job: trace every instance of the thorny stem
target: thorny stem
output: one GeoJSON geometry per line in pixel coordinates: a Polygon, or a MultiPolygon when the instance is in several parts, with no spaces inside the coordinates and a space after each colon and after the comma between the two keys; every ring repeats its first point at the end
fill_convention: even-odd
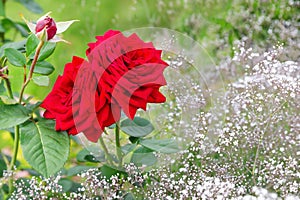
{"type": "Polygon", "coordinates": [[[27,78],[26,71],[26,65],[23,66],[24,70],[23,81],[24,84],[26,81],[26,76],[27,78]]]}
{"type": "Polygon", "coordinates": [[[123,161],[122,155],[120,141],[120,123],[118,122],[116,123],[115,134],[116,150],[118,161],[118,166],[121,167],[122,165],[122,159],[123,161]]]}
{"type": "Polygon", "coordinates": [[[108,151],[107,147],[106,146],[102,137],[102,136],[99,138],[100,144],[102,147],[104,151],[105,155],[106,158],[109,164],[112,165],[113,163],[112,162],[112,158],[108,151]]]}
{"type": "Polygon", "coordinates": [[[6,86],[8,95],[11,99],[13,99],[13,95],[10,82],[9,79],[4,79],[5,81],[6,86]]]}
{"type": "MultiPolygon", "coordinates": [[[[34,58],[31,65],[28,77],[25,79],[24,80],[21,90],[19,100],[20,105],[22,102],[24,91],[31,79],[33,74],[34,68],[38,59],[41,49],[44,44],[44,40],[40,40],[35,53],[34,58]]],[[[20,136],[20,128],[18,124],[15,128],[14,142],[13,153],[12,159],[9,168],[9,170],[12,171],[15,164],[18,152],[20,136]]],[[[10,195],[13,191],[13,181],[12,177],[9,181],[9,193],[10,195]]]]}
{"type": "Polygon", "coordinates": [[[35,66],[42,47],[44,45],[44,41],[42,40],[41,39],[37,47],[34,58],[31,65],[30,69],[29,74],[25,82],[23,83],[20,94],[19,103],[23,102],[22,101],[23,96],[24,92],[24,91],[26,87],[30,81],[32,77],[34,69],[35,66]]]}

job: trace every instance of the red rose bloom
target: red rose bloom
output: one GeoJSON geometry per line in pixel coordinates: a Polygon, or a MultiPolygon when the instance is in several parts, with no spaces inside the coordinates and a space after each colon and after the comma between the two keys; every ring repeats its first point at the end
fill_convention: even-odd
{"type": "Polygon", "coordinates": [[[41,107],[45,108],[44,117],[50,119],[56,119],[56,127],[55,127],[57,131],[68,131],[68,133],[74,135],[78,133],[76,129],[74,120],[73,119],[73,104],[72,99],[74,83],[78,72],[78,70],[84,61],[84,59],[77,57],[73,57],[72,63],[66,63],[63,75],[58,77],[54,86],[51,92],[45,99],[41,105],[41,107]]]}
{"type": "Polygon", "coordinates": [[[63,77],[72,75],[72,86],[67,89],[64,86],[55,84],[54,88],[41,106],[47,109],[44,116],[47,118],[56,118],[58,130],[68,130],[69,134],[76,134],[82,131],[90,141],[96,142],[105,128],[120,120],[121,110],[130,118],[133,119],[138,108],[146,109],[147,103],[161,103],[166,101],[165,97],[159,92],[159,88],[166,84],[163,74],[164,69],[169,65],[161,59],[161,51],[155,49],[152,43],[144,43],[135,33],[126,38],[120,31],[109,31],[102,36],[96,36],[97,42],[89,44],[89,48],[86,52],[89,60],[81,63],[80,70],[73,64],[74,70],[65,70],[63,77]],[[67,95],[68,100],[55,99],[61,103],[55,103],[49,104],[49,100],[53,99],[54,91],[56,87],[63,87],[57,90],[68,90],[73,94],[71,96],[67,95]],[[67,108],[62,116],[62,112],[59,108],[57,113],[52,107],[61,106],[67,108]],[[69,106],[69,99],[72,99],[72,105],[69,106]],[[65,124],[72,125],[76,124],[73,128],[65,124]],[[71,118],[69,114],[74,115],[71,118]],[[68,106],[64,104],[68,103],[68,106]],[[61,127],[68,128],[63,129],[61,127]],[[75,74],[76,80],[74,78],[75,74]]]}

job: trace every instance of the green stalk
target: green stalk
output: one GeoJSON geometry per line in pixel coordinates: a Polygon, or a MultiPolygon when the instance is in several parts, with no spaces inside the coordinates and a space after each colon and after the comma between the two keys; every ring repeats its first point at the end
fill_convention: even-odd
{"type": "MultiPolygon", "coordinates": [[[[14,166],[15,166],[15,163],[17,159],[17,157],[19,145],[20,130],[18,124],[16,127],[15,125],[14,143],[13,154],[12,159],[9,166],[9,170],[12,171],[14,166]]],[[[13,190],[13,181],[12,177],[9,181],[9,194],[12,194],[13,190]]]]}
{"type": "Polygon", "coordinates": [[[4,79],[5,81],[6,86],[7,90],[7,93],[10,98],[13,99],[13,95],[10,82],[9,79],[4,79]]]}
{"type": "Polygon", "coordinates": [[[102,135],[99,139],[100,143],[101,146],[104,151],[105,155],[105,156],[107,160],[110,165],[113,165],[112,158],[108,151],[107,147],[106,146],[102,137],[102,135]]]}
{"type": "Polygon", "coordinates": [[[37,47],[34,58],[31,65],[30,69],[29,74],[25,82],[23,83],[20,94],[19,103],[23,102],[22,101],[23,95],[26,87],[30,81],[32,77],[34,69],[35,66],[42,47],[44,45],[44,41],[42,40],[41,39],[37,47]]]}
{"type": "Polygon", "coordinates": [[[120,141],[120,123],[118,122],[116,123],[115,134],[116,150],[118,161],[118,166],[121,167],[122,167],[123,158],[122,155],[120,141]]]}

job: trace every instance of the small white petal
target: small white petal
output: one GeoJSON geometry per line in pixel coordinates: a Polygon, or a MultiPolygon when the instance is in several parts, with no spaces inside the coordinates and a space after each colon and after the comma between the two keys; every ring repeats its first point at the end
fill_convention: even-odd
{"type": "Polygon", "coordinates": [[[20,15],[24,22],[25,22],[32,33],[35,33],[35,30],[36,24],[35,24],[31,22],[30,22],[26,19],[25,18],[21,13],[20,15]]]}
{"type": "Polygon", "coordinates": [[[57,34],[59,34],[67,30],[74,22],[78,21],[80,20],[70,20],[72,21],[58,22],[56,23],[57,29],[57,34]]]}
{"type": "Polygon", "coordinates": [[[35,33],[36,24],[35,24],[31,22],[28,22],[26,23],[31,32],[31,33],[35,33]]]}
{"type": "Polygon", "coordinates": [[[64,42],[68,44],[72,44],[71,43],[63,39],[56,35],[50,40],[48,41],[51,42],[55,43],[60,42],[64,42]]]}

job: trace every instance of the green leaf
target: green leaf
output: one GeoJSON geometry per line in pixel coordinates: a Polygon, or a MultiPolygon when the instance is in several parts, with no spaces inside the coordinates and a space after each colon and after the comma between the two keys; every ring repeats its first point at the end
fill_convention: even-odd
{"type": "Polygon", "coordinates": [[[48,42],[42,47],[38,60],[39,61],[40,61],[44,60],[50,56],[54,51],[56,46],[56,43],[48,42]]]}
{"type": "Polygon", "coordinates": [[[14,21],[8,18],[5,18],[0,21],[1,28],[1,32],[5,32],[11,29],[12,28],[13,28],[19,32],[20,32],[23,37],[27,37],[28,35],[29,29],[28,29],[26,24],[18,22],[14,22],[14,21]]]}
{"type": "Polygon", "coordinates": [[[128,193],[124,196],[124,200],[135,200],[135,198],[133,194],[132,193],[128,193]]]}
{"type": "Polygon", "coordinates": [[[24,37],[27,37],[29,32],[29,30],[26,24],[17,22],[16,24],[15,22],[15,27],[18,32],[24,37]]]}
{"type": "Polygon", "coordinates": [[[19,67],[23,67],[26,63],[26,59],[22,53],[17,50],[13,48],[8,48],[4,50],[4,53],[10,63],[15,66],[19,67]]]}
{"type": "Polygon", "coordinates": [[[39,42],[39,40],[36,36],[35,34],[31,34],[27,39],[26,44],[26,55],[28,56],[32,54],[33,54],[32,59],[34,55],[34,54],[39,42]]]}
{"type": "Polygon", "coordinates": [[[157,162],[157,158],[155,156],[153,152],[153,150],[147,148],[142,146],[143,147],[140,147],[134,151],[131,158],[131,162],[135,164],[136,166],[140,166],[144,165],[149,166],[153,165],[157,162]]]}
{"type": "Polygon", "coordinates": [[[162,153],[166,153],[166,154],[179,152],[180,150],[178,146],[176,141],[172,139],[164,139],[160,140],[152,139],[144,139],[146,140],[141,140],[140,143],[143,146],[153,150],[154,151],[162,153]]]}
{"type": "Polygon", "coordinates": [[[131,152],[136,148],[137,144],[127,144],[121,147],[121,149],[122,151],[125,155],[131,152]]]}
{"type": "Polygon", "coordinates": [[[37,14],[42,14],[43,12],[43,10],[39,4],[38,4],[33,0],[14,0],[17,2],[21,4],[30,11],[37,14]]]}
{"type": "Polygon", "coordinates": [[[4,85],[4,82],[1,78],[0,80],[0,94],[4,94],[6,91],[6,89],[4,85]]]}
{"type": "Polygon", "coordinates": [[[17,104],[18,102],[14,99],[12,99],[5,95],[0,95],[0,97],[1,101],[5,104],[9,104],[7,105],[12,104],[17,104]]]}
{"type": "Polygon", "coordinates": [[[1,21],[1,24],[4,30],[7,31],[11,29],[12,28],[16,28],[15,25],[14,21],[10,20],[12,19],[7,18],[3,18],[1,21]]]}
{"type": "Polygon", "coordinates": [[[25,48],[26,40],[25,40],[18,42],[14,42],[6,43],[0,47],[0,57],[3,57],[4,55],[4,50],[8,48],[12,48],[17,50],[21,52],[25,52],[25,48]]]}
{"type": "MultiPolygon", "coordinates": [[[[50,63],[46,61],[38,61],[35,66],[34,71],[34,73],[44,75],[50,75],[55,70],[54,66],[50,63]]],[[[31,62],[30,62],[26,65],[30,66],[31,64],[31,62]]]]}
{"type": "Polygon", "coordinates": [[[143,118],[139,117],[135,117],[133,120],[127,119],[123,120],[121,123],[121,130],[125,133],[130,136],[137,137],[143,137],[151,133],[154,129],[153,125],[147,120],[143,118]]]}
{"type": "Polygon", "coordinates": [[[38,107],[39,109],[39,105],[40,106],[42,102],[37,102],[33,104],[31,103],[27,103],[25,107],[26,107],[26,109],[30,110],[32,112],[36,110],[38,107]]]}
{"type": "Polygon", "coordinates": [[[76,166],[75,166],[67,170],[67,174],[65,175],[70,176],[75,176],[81,173],[90,169],[95,168],[91,166],[82,166],[78,165],[76,166]]]}
{"type": "Polygon", "coordinates": [[[13,104],[15,105],[0,105],[0,130],[3,130],[17,125],[21,124],[30,118],[30,116],[28,110],[21,105],[17,104],[13,104]]]}
{"type": "Polygon", "coordinates": [[[3,1],[0,1],[0,16],[5,16],[5,9],[3,3],[3,1]]]}
{"type": "Polygon", "coordinates": [[[103,153],[102,152],[101,156],[96,158],[94,155],[92,155],[90,151],[86,149],[82,149],[77,155],[76,158],[78,162],[92,162],[96,163],[105,161],[105,157],[103,153]]]}
{"type": "Polygon", "coordinates": [[[36,84],[40,86],[48,86],[50,81],[49,77],[47,76],[36,76],[32,78],[33,82],[36,84]]]}
{"type": "Polygon", "coordinates": [[[73,185],[73,181],[70,180],[65,178],[61,178],[58,182],[58,184],[62,186],[62,192],[68,192],[72,189],[73,185]]]}
{"type": "Polygon", "coordinates": [[[46,42],[42,48],[39,56],[38,61],[40,61],[44,60],[50,56],[54,51],[56,46],[56,43],[50,42],[46,42]]]}
{"type": "MultiPolygon", "coordinates": [[[[50,56],[54,51],[56,47],[56,43],[48,42],[46,42],[43,46],[40,52],[38,59],[38,61],[40,61],[44,60],[50,56]]],[[[34,58],[35,52],[36,47],[38,46],[39,40],[36,40],[36,36],[29,36],[31,37],[29,41],[30,45],[29,49],[28,50],[28,55],[30,55],[29,58],[32,59],[34,58]]]]}
{"type": "Polygon", "coordinates": [[[121,174],[127,174],[123,171],[122,171],[115,167],[104,164],[103,167],[102,165],[100,170],[102,175],[106,177],[107,178],[109,178],[114,175],[121,174]]]}
{"type": "Polygon", "coordinates": [[[21,127],[21,139],[20,141],[24,157],[31,166],[44,176],[47,177],[53,175],[61,169],[66,161],[68,157],[69,153],[69,138],[66,132],[57,132],[54,130],[55,122],[51,120],[41,120],[38,122],[31,122],[21,127]]]}

